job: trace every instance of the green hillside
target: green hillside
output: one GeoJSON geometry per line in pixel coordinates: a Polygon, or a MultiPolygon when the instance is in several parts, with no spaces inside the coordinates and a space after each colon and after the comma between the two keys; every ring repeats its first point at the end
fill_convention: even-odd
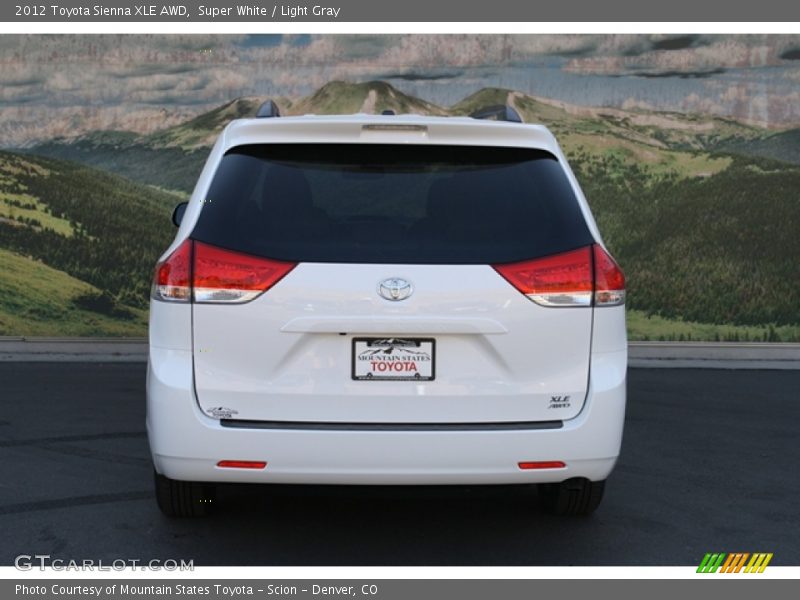
{"type": "Polygon", "coordinates": [[[109,311],[97,300],[104,296],[97,288],[34,260],[0,248],[0,262],[2,269],[0,276],[0,335],[33,336],[146,336],[147,316],[146,310],[117,305],[109,311]]]}
{"type": "MultiPolygon", "coordinates": [[[[147,307],[151,274],[155,262],[174,234],[169,214],[176,203],[175,196],[109,173],[75,163],[0,151],[0,215],[0,248],[45,264],[74,278],[100,291],[93,297],[90,293],[78,303],[82,307],[121,321],[135,320],[142,315],[127,308],[142,309],[147,307]]],[[[4,268],[0,273],[0,279],[7,284],[11,272],[4,268]]]]}
{"type": "MultiPolygon", "coordinates": [[[[208,154],[208,148],[204,147],[187,151],[179,146],[156,145],[151,144],[149,139],[129,132],[98,132],[73,140],[65,140],[57,139],[37,146],[31,149],[34,154],[48,157],[79,162],[92,167],[118,174],[129,179],[166,190],[173,190],[183,195],[191,193],[208,154]]],[[[163,138],[159,138],[158,142],[163,142],[163,138]]]]}
{"type": "Polygon", "coordinates": [[[579,154],[571,162],[589,200],[605,240],[625,270],[628,278],[629,308],[668,318],[709,323],[748,325],[765,324],[800,325],[800,261],[800,236],[800,168],[763,160],[736,158],[730,167],[708,177],[681,178],[677,175],[655,175],[645,167],[628,164],[612,155],[601,159],[579,154]]]}
{"type": "Polygon", "coordinates": [[[234,119],[254,117],[262,101],[257,98],[238,98],[184,123],[155,133],[144,138],[140,143],[154,149],[177,148],[189,153],[200,148],[207,148],[213,145],[216,137],[229,122],[234,119]]]}
{"type": "Polygon", "coordinates": [[[800,165],[800,128],[790,130],[748,140],[731,140],[721,145],[720,150],[744,155],[768,158],[800,165]]]}
{"type": "Polygon", "coordinates": [[[361,83],[352,83],[340,81],[334,81],[328,83],[311,95],[301,99],[290,107],[286,113],[295,115],[310,114],[349,114],[362,112],[370,114],[379,114],[385,110],[393,110],[398,114],[446,115],[449,111],[436,105],[403,93],[386,82],[372,81],[361,83]]]}
{"type": "Polygon", "coordinates": [[[526,123],[543,123],[558,137],[560,142],[567,147],[602,138],[603,145],[600,150],[619,144],[638,145],[657,150],[667,149],[694,152],[715,150],[722,143],[755,139],[764,134],[763,130],[726,119],[704,115],[575,106],[532,96],[508,89],[498,88],[483,88],[449,108],[450,114],[467,115],[487,105],[508,104],[516,108],[526,123]]]}
{"type": "Polygon", "coordinates": [[[561,126],[568,126],[573,127],[580,119],[571,115],[561,108],[543,103],[530,96],[504,88],[483,88],[450,107],[450,114],[460,116],[466,116],[486,106],[509,104],[515,107],[525,122],[534,123],[546,123],[548,127],[554,130],[561,126]]]}
{"type": "Polygon", "coordinates": [[[737,325],[695,322],[682,319],[670,319],[638,310],[627,308],[627,319],[628,339],[632,341],[700,341],[733,342],[800,342],[800,324],[777,326],[773,324],[761,325],[737,325]]]}

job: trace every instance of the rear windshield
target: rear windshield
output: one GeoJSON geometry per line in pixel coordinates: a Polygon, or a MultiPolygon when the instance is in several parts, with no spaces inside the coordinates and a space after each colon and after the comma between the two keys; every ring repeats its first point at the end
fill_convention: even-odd
{"type": "Polygon", "coordinates": [[[512,262],[565,251],[591,243],[591,237],[570,184],[558,161],[549,153],[533,149],[483,147],[345,144],[277,144],[238,146],[225,154],[212,182],[192,237],[199,241],[260,256],[295,262],[444,264],[483,264],[512,262]]]}

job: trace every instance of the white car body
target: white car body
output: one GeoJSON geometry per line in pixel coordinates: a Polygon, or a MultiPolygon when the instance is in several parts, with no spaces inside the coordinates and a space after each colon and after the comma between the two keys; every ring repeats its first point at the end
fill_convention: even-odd
{"type": "MultiPolygon", "coordinates": [[[[176,481],[317,484],[506,484],[557,483],[573,478],[602,481],[611,473],[620,451],[624,420],[627,353],[624,305],[569,308],[542,306],[519,292],[490,265],[301,263],[270,289],[249,302],[234,304],[151,301],[147,385],[147,428],[155,469],[160,475],[176,481]],[[364,381],[351,378],[352,338],[387,336],[436,339],[436,378],[431,381],[364,381]],[[413,283],[413,294],[400,303],[380,297],[376,286],[389,277],[413,283]],[[220,468],[224,460],[266,462],[265,468],[220,468]],[[553,462],[563,465],[553,468],[521,468],[521,463],[553,462]]],[[[233,120],[220,136],[205,165],[174,240],[160,260],[166,260],[193,233],[219,162],[229,149],[254,144],[370,144],[541,148],[556,157],[565,172],[595,244],[604,247],[587,202],[554,137],[542,126],[459,118],[352,115],[233,120]]]]}

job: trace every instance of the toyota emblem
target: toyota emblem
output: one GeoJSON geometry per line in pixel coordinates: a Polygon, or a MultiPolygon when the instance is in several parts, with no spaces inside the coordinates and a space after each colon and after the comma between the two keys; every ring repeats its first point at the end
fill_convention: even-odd
{"type": "Polygon", "coordinates": [[[406,299],[412,294],[413,290],[411,283],[405,279],[392,277],[381,281],[378,287],[378,294],[387,300],[394,301],[400,301],[406,299]]]}

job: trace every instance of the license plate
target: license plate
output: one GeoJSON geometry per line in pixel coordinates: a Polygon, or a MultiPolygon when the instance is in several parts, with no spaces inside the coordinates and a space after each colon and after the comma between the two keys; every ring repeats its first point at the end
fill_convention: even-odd
{"type": "Polygon", "coordinates": [[[431,338],[353,338],[352,378],[356,380],[397,380],[427,381],[435,379],[435,340],[431,338]]]}

